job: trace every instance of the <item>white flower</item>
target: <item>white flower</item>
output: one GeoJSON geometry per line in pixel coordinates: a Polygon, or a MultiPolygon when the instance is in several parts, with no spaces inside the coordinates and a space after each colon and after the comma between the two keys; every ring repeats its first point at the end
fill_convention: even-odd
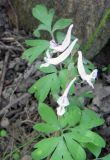
{"type": "Polygon", "coordinates": [[[67,96],[68,96],[69,91],[73,83],[75,82],[76,78],[76,76],[74,79],[70,81],[70,82],[66,88],[62,96],[58,98],[60,99],[57,100],[57,102],[59,106],[57,108],[57,115],[60,116],[64,114],[65,112],[65,107],[69,105],[69,101],[67,96]]]}
{"type": "Polygon", "coordinates": [[[66,111],[64,107],[60,106],[58,107],[57,108],[57,114],[58,116],[62,116],[65,112],[66,111]]]}
{"type": "Polygon", "coordinates": [[[96,69],[95,69],[90,73],[92,74],[87,74],[85,71],[85,69],[83,63],[82,52],[80,51],[78,51],[78,56],[79,54],[78,58],[78,62],[77,67],[78,67],[78,71],[82,79],[83,80],[87,81],[88,84],[93,88],[94,88],[92,81],[93,80],[95,80],[96,79],[98,70],[96,69]]]}
{"type": "Polygon", "coordinates": [[[40,67],[46,67],[50,65],[50,64],[55,65],[57,65],[65,60],[70,54],[73,48],[78,40],[77,37],[64,52],[57,57],[55,58],[51,58],[51,57],[48,52],[46,53],[47,57],[44,57],[44,59],[46,63],[41,65],[40,67]]]}
{"type": "Polygon", "coordinates": [[[50,42],[50,49],[52,49],[58,46],[59,46],[58,43],[57,44],[53,38],[50,42]]]}
{"type": "Polygon", "coordinates": [[[54,41],[56,40],[51,40],[50,43],[50,49],[51,49],[55,50],[51,53],[62,52],[70,45],[71,39],[71,34],[73,26],[73,25],[72,23],[68,29],[67,33],[64,40],[61,45],[58,44],[54,41]]]}

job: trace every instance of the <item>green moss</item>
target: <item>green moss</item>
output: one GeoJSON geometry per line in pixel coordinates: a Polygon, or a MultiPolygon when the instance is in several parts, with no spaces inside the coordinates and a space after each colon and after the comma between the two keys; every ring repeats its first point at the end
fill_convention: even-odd
{"type": "Polygon", "coordinates": [[[92,34],[88,40],[82,48],[82,51],[86,53],[90,48],[92,45],[94,41],[97,37],[101,30],[105,25],[107,20],[110,15],[110,8],[108,8],[104,13],[101,20],[100,21],[100,22],[96,29],[94,33],[92,33],[92,34]]]}

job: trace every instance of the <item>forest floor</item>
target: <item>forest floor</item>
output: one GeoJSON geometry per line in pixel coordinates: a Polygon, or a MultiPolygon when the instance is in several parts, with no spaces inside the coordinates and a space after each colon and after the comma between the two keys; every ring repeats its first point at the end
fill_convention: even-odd
{"type": "MultiPolygon", "coordinates": [[[[31,38],[32,34],[27,34],[26,31],[10,26],[10,23],[3,6],[0,6],[0,13],[2,18],[0,18],[0,34],[1,32],[0,39],[0,130],[4,129],[7,133],[6,137],[0,137],[0,160],[16,160],[17,158],[23,160],[31,160],[30,154],[33,148],[34,143],[37,142],[39,136],[37,132],[33,131],[33,125],[39,121],[39,116],[37,110],[37,103],[35,99],[32,95],[28,94],[28,89],[35,81],[37,79],[41,76],[40,72],[36,70],[34,65],[30,65],[24,60],[22,60],[21,56],[26,47],[24,44],[24,40],[31,38]]],[[[87,102],[90,108],[94,110],[105,119],[105,123],[103,126],[96,129],[103,137],[107,143],[106,148],[102,151],[102,155],[105,155],[110,152],[110,70],[108,67],[104,72],[105,64],[101,64],[101,59],[100,61],[97,57],[97,61],[95,58],[94,62],[99,69],[99,73],[97,82],[96,82],[94,91],[95,97],[87,102]]],[[[107,52],[110,51],[110,43],[105,47],[109,47],[108,48],[107,52]]],[[[106,52],[103,49],[102,52],[106,52]]],[[[83,88],[84,89],[87,87],[83,88]]]]}

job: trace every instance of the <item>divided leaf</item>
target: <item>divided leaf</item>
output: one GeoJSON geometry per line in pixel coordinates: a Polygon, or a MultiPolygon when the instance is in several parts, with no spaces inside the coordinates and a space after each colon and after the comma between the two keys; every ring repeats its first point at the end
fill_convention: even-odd
{"type": "Polygon", "coordinates": [[[60,20],[59,18],[58,22],[57,20],[53,27],[52,31],[54,32],[54,31],[63,29],[67,27],[72,23],[72,19],[61,18],[60,20]]]}
{"type": "Polygon", "coordinates": [[[61,85],[61,88],[64,89],[65,89],[68,81],[68,70],[66,69],[64,69],[59,72],[59,77],[61,85]]]}
{"type": "Polygon", "coordinates": [[[48,138],[41,141],[37,143],[34,147],[35,148],[37,148],[32,152],[32,156],[33,160],[40,160],[45,158],[51,154],[54,150],[59,142],[60,137],[59,139],[59,137],[56,137],[52,138],[48,138]]]}
{"type": "Polygon", "coordinates": [[[101,151],[101,147],[99,147],[90,143],[86,143],[88,144],[85,144],[85,147],[96,157],[98,157],[100,155],[101,151]]]}
{"type": "Polygon", "coordinates": [[[37,37],[40,37],[40,31],[43,31],[41,30],[46,31],[47,31],[51,33],[51,29],[50,26],[48,26],[44,24],[40,24],[36,30],[35,30],[33,34],[37,37]]]}
{"type": "Polygon", "coordinates": [[[66,141],[67,147],[72,156],[74,160],[86,160],[86,154],[84,150],[81,146],[80,144],[73,140],[72,136],[69,135],[71,134],[67,134],[64,136],[66,141]]]}
{"type": "Polygon", "coordinates": [[[50,65],[47,67],[40,67],[42,68],[39,67],[38,69],[43,72],[46,73],[56,73],[57,71],[56,67],[54,65],[50,65]]]}
{"type": "Polygon", "coordinates": [[[40,39],[35,39],[37,40],[26,40],[25,43],[29,46],[35,47],[38,46],[42,46],[42,44],[44,48],[50,47],[49,46],[49,41],[40,39]]]}
{"type": "Polygon", "coordinates": [[[104,122],[104,120],[99,117],[94,111],[87,109],[86,109],[82,111],[82,115],[80,123],[81,126],[87,129],[89,129],[102,125],[104,122]]]}
{"type": "Polygon", "coordinates": [[[54,160],[73,160],[70,153],[69,152],[65,143],[63,139],[64,138],[60,138],[60,140],[51,158],[49,159],[54,160]]]}
{"type": "Polygon", "coordinates": [[[51,125],[47,123],[39,123],[35,125],[34,126],[33,128],[38,131],[41,132],[43,132],[47,134],[52,133],[58,130],[59,130],[59,126],[53,125],[55,124],[51,125]]]}
{"type": "Polygon", "coordinates": [[[81,111],[78,107],[74,106],[70,106],[72,105],[68,106],[68,110],[67,111],[64,115],[65,116],[60,117],[59,120],[62,127],[63,128],[66,126],[70,126],[68,127],[74,126],[79,122],[80,122],[81,115],[81,111]]]}
{"type": "Polygon", "coordinates": [[[59,94],[60,90],[60,81],[57,75],[58,74],[54,74],[51,87],[51,92],[54,97],[55,94],[59,94]]]}
{"type": "Polygon", "coordinates": [[[100,158],[100,160],[110,160],[110,154],[109,154],[104,157],[100,158]]]}
{"type": "Polygon", "coordinates": [[[49,74],[49,75],[43,77],[36,81],[29,90],[29,93],[33,94],[34,93],[36,98],[40,101],[38,102],[43,102],[46,98],[50,90],[52,82],[53,76],[53,74],[49,74]]]}
{"type": "Polygon", "coordinates": [[[33,63],[39,55],[40,55],[47,49],[49,45],[48,41],[42,40],[43,41],[39,40],[29,40],[31,41],[27,41],[27,44],[33,45],[35,47],[32,47],[24,51],[22,55],[22,58],[27,60],[30,62],[28,63],[33,63]],[[39,42],[40,45],[36,46],[39,42]]]}
{"type": "Polygon", "coordinates": [[[58,126],[59,128],[59,125],[56,114],[55,113],[52,108],[47,105],[43,103],[40,103],[38,107],[38,111],[42,119],[49,124],[53,125],[54,126],[58,126]]]}
{"type": "Polygon", "coordinates": [[[48,26],[51,26],[52,20],[55,12],[54,9],[51,9],[48,11],[45,5],[39,4],[40,5],[36,5],[33,9],[32,12],[34,17],[38,19],[39,21],[48,26]]]}
{"type": "MultiPolygon", "coordinates": [[[[38,102],[43,102],[46,98],[50,90],[51,90],[53,96],[56,95],[58,95],[60,90],[60,82],[58,77],[56,73],[51,73],[53,74],[49,74],[41,78],[35,82],[29,90],[29,93],[33,94],[34,93],[36,98],[40,101],[38,102]]],[[[48,71],[42,68],[41,70],[45,71],[46,72],[54,72],[52,71],[56,72],[56,68],[54,67],[51,68],[50,67],[48,71]]]]}
{"type": "Polygon", "coordinates": [[[67,115],[67,122],[69,126],[74,126],[80,121],[81,115],[81,111],[78,107],[72,106],[70,106],[69,111],[68,110],[66,117],[67,115]]]}
{"type": "Polygon", "coordinates": [[[73,128],[72,131],[73,139],[81,143],[91,143],[97,146],[102,148],[105,147],[105,142],[103,138],[96,133],[89,130],[85,130],[85,129],[79,126],[80,127],[73,128]]]}

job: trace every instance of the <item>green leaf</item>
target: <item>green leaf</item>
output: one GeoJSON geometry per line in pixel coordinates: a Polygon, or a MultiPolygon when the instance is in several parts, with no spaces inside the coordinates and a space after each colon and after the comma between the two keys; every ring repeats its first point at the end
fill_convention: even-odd
{"type": "Polygon", "coordinates": [[[81,108],[82,107],[79,102],[79,96],[74,96],[70,98],[70,101],[73,106],[77,106],[81,108]]]}
{"type": "Polygon", "coordinates": [[[101,147],[99,147],[90,143],[88,143],[84,146],[96,157],[98,157],[100,155],[101,151],[101,147]]]}
{"type": "Polygon", "coordinates": [[[22,55],[22,58],[28,60],[30,64],[31,63],[32,64],[38,57],[40,55],[48,48],[48,46],[44,44],[41,45],[36,47],[34,47],[30,48],[24,51],[22,55]]]}
{"type": "Polygon", "coordinates": [[[94,111],[87,109],[86,109],[82,111],[82,117],[81,118],[80,125],[88,129],[92,129],[91,128],[99,126],[103,124],[104,122],[104,120],[99,117],[94,111]]]}
{"type": "Polygon", "coordinates": [[[86,130],[83,128],[79,126],[77,127],[72,129],[72,131],[73,139],[74,139],[79,142],[84,143],[91,143],[97,146],[103,148],[101,147],[105,147],[105,142],[103,138],[96,133],[88,130],[86,130]]]}
{"type": "Polygon", "coordinates": [[[72,156],[74,160],[86,160],[86,154],[84,150],[81,146],[81,145],[74,141],[72,137],[72,136],[69,135],[71,134],[65,134],[65,136],[64,136],[66,141],[67,147],[72,156]]]}
{"type": "Polygon", "coordinates": [[[95,67],[94,64],[90,61],[84,58],[84,61],[83,61],[85,65],[86,65],[88,69],[92,70],[96,68],[95,67]]]}
{"type": "Polygon", "coordinates": [[[52,138],[54,137],[50,138],[48,138],[41,141],[37,143],[37,144],[33,147],[38,148],[32,152],[32,159],[35,160],[40,160],[45,158],[51,154],[54,150],[59,142],[59,138],[57,137],[52,138]]]}
{"type": "Polygon", "coordinates": [[[48,26],[52,26],[51,25],[53,18],[55,12],[54,9],[50,9],[49,12],[46,7],[47,6],[45,6],[41,4],[38,4],[40,5],[36,5],[33,9],[32,12],[33,16],[39,20],[39,21],[48,26]]]}
{"type": "Polygon", "coordinates": [[[59,127],[53,124],[53,125],[48,124],[44,123],[39,123],[35,125],[34,126],[33,128],[38,131],[41,132],[43,132],[47,134],[52,133],[60,129],[59,128],[59,127]]]}
{"type": "Polygon", "coordinates": [[[38,111],[43,120],[49,124],[58,126],[59,128],[59,126],[56,114],[55,113],[52,108],[47,105],[43,103],[40,103],[38,109],[38,111]]]}
{"type": "Polygon", "coordinates": [[[97,146],[101,147],[105,147],[105,142],[103,138],[96,133],[91,131],[88,131],[85,136],[86,137],[89,139],[90,139],[91,143],[92,143],[97,146]]]}
{"type": "Polygon", "coordinates": [[[69,107],[68,105],[68,109],[67,112],[63,115],[65,116],[60,117],[59,120],[62,127],[63,128],[68,125],[69,126],[74,126],[80,121],[81,115],[81,111],[78,107],[70,105],[69,107]]]}
{"type": "Polygon", "coordinates": [[[51,88],[51,92],[54,97],[55,94],[59,94],[60,90],[60,81],[57,75],[58,74],[54,74],[52,83],[51,88]]]}
{"type": "Polygon", "coordinates": [[[0,131],[0,137],[6,137],[7,135],[7,131],[3,129],[1,130],[0,131]]]}
{"type": "Polygon", "coordinates": [[[68,70],[66,69],[64,69],[59,72],[59,76],[60,82],[62,89],[65,89],[68,82],[68,70]]]}
{"type": "Polygon", "coordinates": [[[33,16],[43,23],[45,24],[46,23],[47,25],[48,21],[47,23],[48,19],[46,19],[48,14],[47,7],[46,9],[45,5],[40,4],[38,5],[37,5],[33,8],[32,12],[33,16]]]}
{"type": "Polygon", "coordinates": [[[54,32],[54,31],[63,29],[67,27],[72,23],[72,19],[61,18],[60,20],[59,18],[58,22],[57,20],[53,27],[52,31],[54,32]]]}
{"type": "Polygon", "coordinates": [[[33,34],[35,35],[33,36],[40,37],[40,31],[43,31],[41,30],[45,31],[49,31],[47,32],[51,33],[51,29],[50,26],[48,26],[44,24],[40,24],[36,30],[35,30],[33,34]]]}
{"type": "Polygon", "coordinates": [[[54,73],[55,72],[56,74],[57,70],[56,67],[53,65],[49,65],[48,67],[44,67],[40,68],[40,66],[38,69],[43,72],[46,73],[54,73]]]}
{"type": "Polygon", "coordinates": [[[65,37],[65,34],[62,32],[58,31],[56,34],[56,37],[57,41],[59,44],[62,43],[65,37]]]}
{"type": "Polygon", "coordinates": [[[20,160],[20,153],[19,152],[15,152],[12,154],[13,160],[20,160]]]}
{"type": "Polygon", "coordinates": [[[110,154],[109,154],[104,157],[100,158],[100,160],[110,160],[110,154]]]}
{"type": "Polygon", "coordinates": [[[61,138],[52,156],[50,159],[53,160],[73,160],[70,153],[69,153],[65,143],[63,139],[64,138],[61,138]]]}
{"type": "Polygon", "coordinates": [[[67,121],[69,126],[73,126],[77,124],[80,120],[81,116],[81,111],[78,107],[74,106],[70,106],[69,108],[69,112],[68,110],[67,115],[64,116],[67,116],[67,121]]]}
{"type": "MultiPolygon", "coordinates": [[[[59,76],[60,84],[62,89],[65,90],[65,89],[68,84],[73,78],[73,77],[69,72],[67,69],[64,69],[59,72],[59,76]]],[[[70,95],[74,93],[74,83],[70,89],[69,93],[70,95]]]]}
{"type": "Polygon", "coordinates": [[[50,90],[52,82],[53,76],[53,74],[49,74],[49,75],[43,77],[36,81],[29,90],[29,93],[33,94],[34,93],[36,98],[40,101],[38,102],[43,102],[46,98],[50,90]]]}
{"type": "Polygon", "coordinates": [[[85,91],[81,93],[80,96],[86,98],[94,98],[95,95],[94,95],[92,91],[85,91]]]}
{"type": "Polygon", "coordinates": [[[38,46],[43,46],[45,48],[49,47],[49,41],[40,39],[36,39],[38,40],[26,40],[25,43],[29,46],[35,47],[38,46]]]}
{"type": "Polygon", "coordinates": [[[51,26],[55,12],[55,10],[54,9],[50,9],[48,12],[48,21],[50,22],[48,22],[51,26]]]}
{"type": "Polygon", "coordinates": [[[71,76],[72,77],[76,77],[78,74],[77,68],[75,67],[74,63],[70,63],[68,66],[68,71],[71,76]]]}

